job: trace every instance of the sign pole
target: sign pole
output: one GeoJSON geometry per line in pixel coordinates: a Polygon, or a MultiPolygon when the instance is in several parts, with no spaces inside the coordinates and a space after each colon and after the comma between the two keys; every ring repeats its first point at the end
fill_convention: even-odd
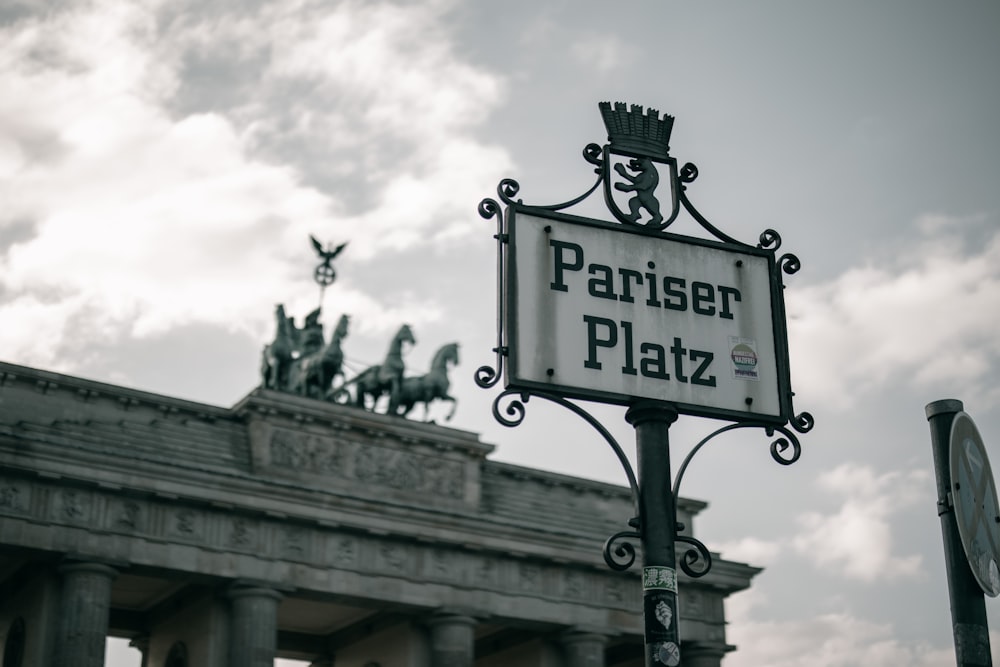
{"type": "Polygon", "coordinates": [[[636,430],[637,464],[642,554],[643,560],[643,603],[646,667],[665,665],[672,667],[680,664],[680,641],[678,629],[677,586],[675,547],[676,512],[675,502],[670,485],[669,427],[679,416],[673,405],[649,401],[641,401],[632,405],[624,417],[636,430]]]}
{"type": "Polygon", "coordinates": [[[958,667],[987,666],[992,665],[989,641],[988,625],[984,595],[970,568],[962,543],[954,508],[951,486],[950,444],[952,424],[956,415],[963,410],[962,402],[953,398],[930,402],[925,409],[931,432],[931,442],[938,499],[937,506],[941,524],[955,647],[958,667]]]}

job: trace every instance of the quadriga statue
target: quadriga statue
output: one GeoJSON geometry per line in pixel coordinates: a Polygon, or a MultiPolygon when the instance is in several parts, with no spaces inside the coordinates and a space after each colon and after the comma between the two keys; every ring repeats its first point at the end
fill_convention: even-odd
{"type": "Polygon", "coordinates": [[[263,388],[350,405],[375,412],[378,407],[380,398],[388,395],[386,414],[406,417],[421,402],[424,407],[424,419],[428,420],[431,403],[437,400],[451,402],[451,408],[445,419],[451,420],[458,402],[449,392],[450,384],[448,373],[451,367],[459,362],[458,343],[450,343],[441,347],[435,354],[428,374],[405,377],[404,346],[416,344],[410,325],[403,324],[392,339],[383,362],[366,369],[350,379],[345,379],[344,366],[345,356],[342,344],[349,331],[350,317],[342,315],[328,342],[324,344],[323,327],[319,321],[320,309],[312,311],[299,329],[280,304],[275,310],[276,332],[274,340],[264,348],[262,358],[262,384],[263,388]]]}
{"type": "Polygon", "coordinates": [[[275,312],[276,322],[276,332],[274,340],[264,348],[262,356],[262,384],[263,388],[322,399],[328,398],[335,378],[344,375],[342,342],[349,332],[349,316],[342,315],[331,336],[329,343],[324,344],[323,327],[319,320],[320,309],[313,310],[306,318],[302,328],[296,327],[294,320],[286,315],[283,305],[278,305],[275,312]]]}

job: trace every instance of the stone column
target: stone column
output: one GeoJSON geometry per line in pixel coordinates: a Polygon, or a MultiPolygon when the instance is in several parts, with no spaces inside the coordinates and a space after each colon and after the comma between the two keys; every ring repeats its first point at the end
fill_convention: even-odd
{"type": "Polygon", "coordinates": [[[560,634],[559,639],[563,649],[564,663],[567,667],[605,667],[605,646],[607,642],[607,637],[598,633],[581,630],[572,629],[560,634]]]}
{"type": "Polygon", "coordinates": [[[230,635],[228,663],[231,667],[273,667],[277,646],[277,608],[282,596],[278,591],[263,586],[236,584],[228,590],[227,595],[230,601],[230,635]]]}
{"type": "Polygon", "coordinates": [[[62,578],[62,585],[56,635],[54,639],[55,653],[55,667],[104,667],[105,647],[108,629],[112,583],[118,572],[113,568],[100,563],[88,562],[74,562],[62,565],[57,569],[62,578]]]}
{"type": "Polygon", "coordinates": [[[722,659],[727,652],[727,648],[732,649],[733,647],[728,647],[722,644],[697,641],[683,642],[682,648],[683,652],[683,661],[684,667],[721,667],[722,659]]]}
{"type": "Polygon", "coordinates": [[[477,622],[471,617],[457,613],[438,613],[432,617],[428,624],[430,629],[430,650],[431,656],[430,667],[472,667],[474,662],[474,629],[477,622]]]}

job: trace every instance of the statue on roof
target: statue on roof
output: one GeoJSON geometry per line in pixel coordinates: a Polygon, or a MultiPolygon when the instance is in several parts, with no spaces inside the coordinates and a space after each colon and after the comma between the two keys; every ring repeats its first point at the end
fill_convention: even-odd
{"type": "Polygon", "coordinates": [[[353,403],[357,407],[366,408],[368,398],[372,399],[371,410],[374,410],[380,397],[388,392],[389,400],[387,414],[397,414],[405,365],[403,359],[404,344],[414,345],[415,341],[411,328],[405,324],[400,327],[390,344],[385,358],[381,363],[368,368],[343,384],[334,396],[339,400],[345,400],[349,386],[353,386],[355,392],[353,403]]]}
{"type": "Polygon", "coordinates": [[[294,323],[286,316],[284,306],[280,304],[275,309],[276,331],[274,340],[265,346],[262,356],[262,384],[263,388],[283,391],[287,385],[289,369],[297,348],[294,323]]]}
{"type": "Polygon", "coordinates": [[[320,306],[306,316],[301,327],[296,326],[294,318],[288,316],[282,304],[275,308],[275,338],[263,348],[261,368],[261,386],[265,389],[293,394],[313,399],[349,404],[375,412],[379,408],[380,398],[388,396],[385,414],[407,417],[417,403],[423,403],[425,421],[428,417],[430,403],[437,400],[450,401],[452,406],[446,420],[454,414],[456,399],[449,395],[448,369],[458,362],[458,346],[456,342],[443,346],[435,355],[430,372],[419,376],[405,376],[404,347],[415,344],[415,338],[409,325],[402,325],[390,343],[386,356],[382,362],[366,369],[349,380],[344,374],[345,357],[343,342],[349,333],[350,317],[344,313],[326,342],[321,321],[323,290],[334,281],[336,274],[331,261],[344,250],[347,243],[325,248],[313,235],[310,240],[322,262],[314,268],[313,278],[320,287],[320,306]]]}
{"type": "Polygon", "coordinates": [[[432,361],[430,370],[427,374],[403,378],[396,403],[398,408],[393,414],[407,416],[417,403],[424,403],[424,420],[428,420],[431,401],[440,400],[451,402],[451,409],[445,418],[446,422],[453,417],[457,404],[457,399],[447,393],[450,385],[448,374],[450,366],[459,362],[458,343],[450,343],[441,347],[436,353],[432,361]]]}
{"type": "Polygon", "coordinates": [[[296,326],[293,318],[286,316],[284,305],[278,305],[275,310],[276,332],[274,340],[264,348],[262,358],[262,384],[264,388],[320,398],[324,397],[336,376],[343,376],[343,354],[341,343],[348,333],[349,317],[343,314],[327,345],[324,339],[323,327],[319,320],[320,309],[313,310],[306,318],[301,328],[296,326]]]}
{"type": "Polygon", "coordinates": [[[338,376],[343,380],[343,365],[344,355],[341,344],[348,334],[349,324],[349,316],[345,314],[340,319],[332,334],[328,344],[323,344],[322,325],[316,324],[316,328],[306,330],[314,332],[307,336],[311,341],[318,331],[319,346],[313,349],[314,341],[308,349],[303,345],[303,355],[293,361],[288,388],[291,393],[325,400],[331,391],[335,380],[338,376]]]}

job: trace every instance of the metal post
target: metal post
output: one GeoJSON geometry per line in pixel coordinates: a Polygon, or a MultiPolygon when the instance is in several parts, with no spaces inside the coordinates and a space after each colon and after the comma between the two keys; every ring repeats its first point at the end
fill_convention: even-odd
{"type": "Polygon", "coordinates": [[[638,480],[640,503],[640,524],[643,561],[643,602],[646,667],[665,665],[672,667],[680,664],[680,642],[678,626],[677,584],[675,550],[675,500],[672,495],[669,453],[668,427],[677,419],[678,413],[671,404],[646,401],[632,405],[624,417],[636,430],[638,480]]]}
{"type": "Polygon", "coordinates": [[[988,625],[984,595],[969,566],[960,535],[951,499],[950,440],[952,425],[955,415],[963,410],[963,402],[953,399],[945,399],[930,403],[924,408],[930,427],[932,449],[938,498],[937,506],[941,524],[956,654],[958,667],[992,666],[989,642],[988,625]]]}

